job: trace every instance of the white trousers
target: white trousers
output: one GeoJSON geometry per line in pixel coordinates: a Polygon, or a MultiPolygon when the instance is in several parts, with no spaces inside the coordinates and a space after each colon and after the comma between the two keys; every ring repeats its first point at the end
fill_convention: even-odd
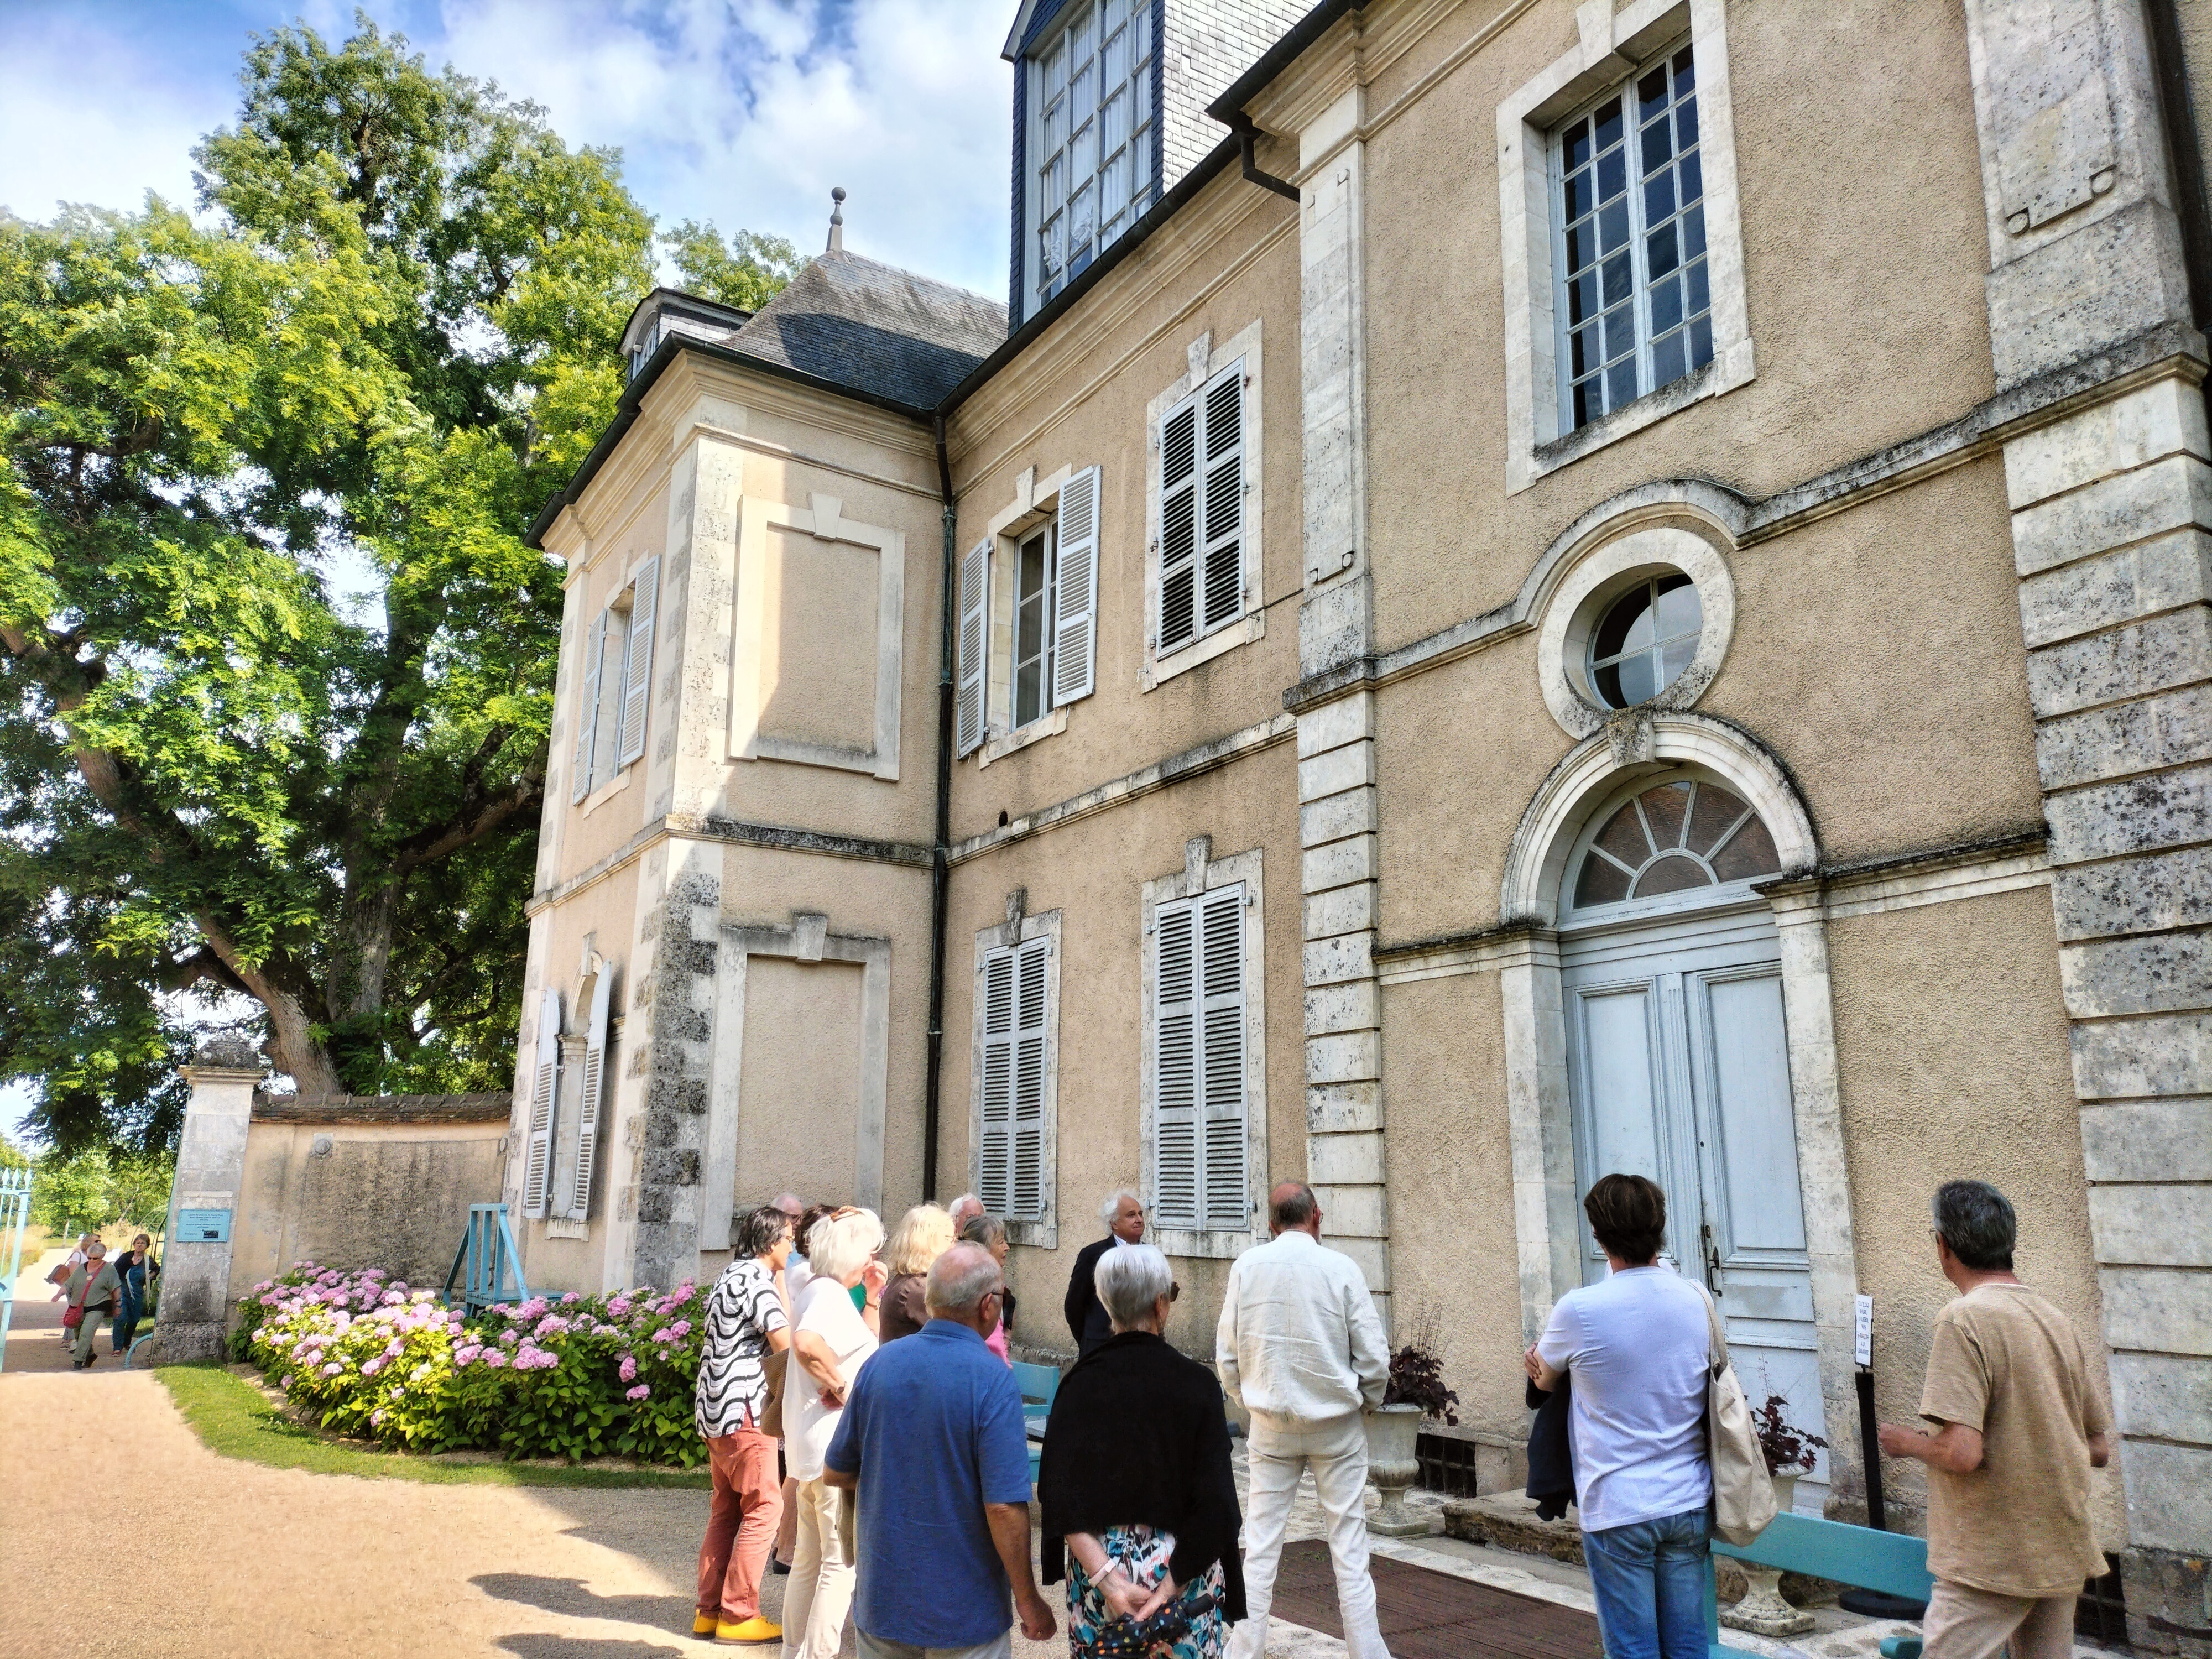
{"type": "Polygon", "coordinates": [[[1244,1576],[1248,1617],[1232,1630],[1227,1659],[1265,1659],[1268,1618],[1285,1527],[1302,1474],[1310,1469],[1328,1523],[1328,1541],[1349,1659],[1389,1659],[1378,1627],[1364,1511],[1368,1460],[1364,1439],[1341,1451],[1302,1450],[1295,1439],[1265,1449],[1256,1443],[1249,1448],[1249,1494],[1244,1522],[1244,1576]]]}
{"type": "Polygon", "coordinates": [[[837,1659],[855,1588],[855,1565],[845,1551],[838,1523],[839,1492],[818,1480],[799,1483],[794,1560],[787,1581],[783,1607],[784,1659],[837,1659]]]}

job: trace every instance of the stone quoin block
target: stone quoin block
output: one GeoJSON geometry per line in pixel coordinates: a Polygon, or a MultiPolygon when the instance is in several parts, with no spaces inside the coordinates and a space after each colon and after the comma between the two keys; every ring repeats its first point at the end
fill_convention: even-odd
{"type": "Polygon", "coordinates": [[[1304,937],[1316,939],[1374,928],[1376,893],[1375,882],[1357,883],[1303,898],[1304,937]]]}
{"type": "Polygon", "coordinates": [[[2212,840],[2212,766],[2200,765],[2046,797],[2045,815],[2051,830],[2051,852],[2054,864],[2063,865],[2212,840]]]}
{"type": "Polygon", "coordinates": [[[2063,941],[2212,924],[2212,847],[2197,846],[2075,867],[2061,867],[2052,871],[2052,901],[2058,936],[2063,941]]]}
{"type": "Polygon", "coordinates": [[[1362,835],[1303,852],[1301,862],[1302,891],[1310,894],[1360,881],[1371,881],[1378,876],[1379,854],[1374,835],[1362,835]]]}
{"type": "Polygon", "coordinates": [[[2100,704],[2142,696],[2203,679],[2212,672],[2212,608],[2196,603],[2184,609],[2030,653],[2027,666],[2031,702],[2039,718],[2049,718],[2100,704]]]}
{"type": "MultiPolygon", "coordinates": [[[[2081,1118],[2085,1172],[2091,1182],[2212,1182],[2212,1097],[2184,1098],[2091,1105],[2082,1109],[2081,1118]]],[[[2207,1330],[2208,1345],[2212,1345],[2212,1330],[2207,1330]]]]}
{"type": "Polygon", "coordinates": [[[1372,933],[1362,933],[1321,940],[1307,941],[1302,947],[1304,981],[1310,987],[1373,978],[1372,933]]]}
{"type": "Polygon", "coordinates": [[[1377,1079],[1381,1077],[1380,1031],[1370,1030],[1308,1036],[1305,1044],[1305,1072],[1308,1083],[1319,1084],[1377,1079]]]}
{"type": "Polygon", "coordinates": [[[2012,521],[2016,569],[2022,578],[2191,526],[2212,526],[2212,466],[2198,457],[2181,453],[2014,514],[2012,521]]]}
{"type": "Polygon", "coordinates": [[[2003,449],[2008,503],[2016,511],[2068,491],[2179,454],[2212,459],[2212,446],[2208,446],[2205,401],[2200,390],[2178,377],[2163,380],[2007,442],[2003,449]]]}
{"type": "Polygon", "coordinates": [[[2137,1266],[2200,1268],[2212,1267],[2212,1188],[2174,1185],[2094,1186],[2089,1189],[2089,1212],[2093,1233],[2101,1259],[2137,1266]]]}
{"type": "Polygon", "coordinates": [[[2019,586],[2024,637],[2032,650],[2212,598],[2212,534],[2191,526],[2027,579],[2019,586]]]}
{"type": "MultiPolygon", "coordinates": [[[[2212,1094],[2212,1014],[2189,1013],[2075,1024],[2071,1035],[2076,1094],[2083,1100],[2212,1094]]],[[[2208,1249],[2212,1249],[2212,1232],[2207,1232],[2208,1249]]],[[[2124,1261],[2133,1258],[2106,1256],[2101,1259],[2124,1261]]]]}
{"type": "Polygon", "coordinates": [[[2212,684],[2198,684],[2120,704],[2047,720],[2038,726],[2036,741],[2039,778],[2046,792],[2212,758],[2212,684]]]}
{"type": "Polygon", "coordinates": [[[2099,1274],[2106,1340],[2114,1349],[2185,1353],[2212,1358],[2212,1274],[2142,1267],[2104,1267],[2099,1274]]]}
{"type": "Polygon", "coordinates": [[[1378,792],[1370,788],[1358,788],[1304,804],[1299,808],[1300,845],[1312,848],[1357,835],[1374,832],[1378,828],[1378,792]]]}

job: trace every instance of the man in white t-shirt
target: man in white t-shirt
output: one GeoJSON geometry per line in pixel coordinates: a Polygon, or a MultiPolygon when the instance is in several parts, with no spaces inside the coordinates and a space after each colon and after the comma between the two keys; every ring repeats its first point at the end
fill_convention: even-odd
{"type": "Polygon", "coordinates": [[[1706,1659],[1704,1609],[1712,1486],[1705,1433],[1711,1326],[1703,1291],[1656,1261],[1667,1229],[1664,1192],[1645,1177],[1612,1173],[1593,1184],[1584,1207],[1612,1272],[1601,1283],[1571,1291],[1556,1304],[1543,1334],[1524,1356],[1524,1367],[1540,1389],[1549,1389],[1571,1373],[1570,1439],[1584,1547],[1607,1659],[1706,1659]]]}

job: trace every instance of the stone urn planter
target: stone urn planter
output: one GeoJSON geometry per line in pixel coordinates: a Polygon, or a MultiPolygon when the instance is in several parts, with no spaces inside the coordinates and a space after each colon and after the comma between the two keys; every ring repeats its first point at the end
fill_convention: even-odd
{"type": "MultiPolygon", "coordinates": [[[[1814,1616],[1787,1603],[1778,1590],[1783,1570],[1739,1561],[1749,1587],[1746,1595],[1735,1606],[1720,1609],[1720,1623],[1731,1628],[1775,1638],[1801,1634],[1815,1627],[1814,1616]]],[[[1792,1510],[1796,1473],[1773,1474],[1772,1479],[1778,1513],[1792,1510]]]]}
{"type": "Polygon", "coordinates": [[[1382,1496],[1381,1507],[1367,1520],[1370,1533],[1393,1537],[1425,1535],[1430,1529],[1429,1518],[1409,1509],[1405,1503],[1405,1491],[1418,1480],[1417,1437],[1425,1415],[1420,1407],[1409,1404],[1385,1404],[1364,1418],[1368,1449],[1370,1482],[1382,1496]]]}

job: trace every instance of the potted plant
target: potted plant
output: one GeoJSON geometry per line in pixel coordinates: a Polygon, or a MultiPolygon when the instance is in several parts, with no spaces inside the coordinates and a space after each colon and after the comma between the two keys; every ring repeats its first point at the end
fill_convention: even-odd
{"type": "Polygon", "coordinates": [[[1370,1530],[1385,1536],[1417,1536],[1428,1532],[1428,1520],[1406,1507],[1404,1493],[1419,1477],[1416,1441],[1423,1422],[1434,1419],[1455,1426],[1457,1395],[1445,1385],[1432,1332],[1422,1328],[1392,1353],[1383,1404],[1366,1418],[1370,1480],[1382,1497],[1381,1507],[1369,1522],[1370,1530]]]}
{"type": "MultiPolygon", "coordinates": [[[[1824,1438],[1793,1426],[1785,1414],[1788,1403],[1784,1396],[1771,1394],[1764,1404],[1751,1413],[1774,1488],[1778,1513],[1792,1510],[1796,1480],[1815,1468],[1818,1451],[1828,1446],[1824,1438]]],[[[1742,1563],[1749,1588],[1744,1597],[1721,1616],[1730,1627],[1775,1637],[1799,1634],[1814,1626],[1812,1616],[1786,1603],[1779,1593],[1780,1570],[1742,1563]]]]}

